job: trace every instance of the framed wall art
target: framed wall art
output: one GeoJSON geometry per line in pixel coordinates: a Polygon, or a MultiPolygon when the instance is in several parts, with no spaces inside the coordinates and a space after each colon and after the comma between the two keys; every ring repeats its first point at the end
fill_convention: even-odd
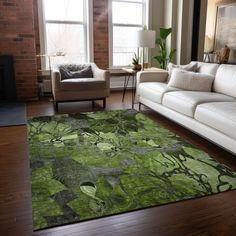
{"type": "Polygon", "coordinates": [[[236,63],[236,3],[232,3],[234,4],[220,5],[218,7],[217,12],[216,27],[215,34],[215,38],[214,51],[218,51],[224,47],[226,44],[230,49],[230,54],[229,63],[231,62],[236,63]]]}

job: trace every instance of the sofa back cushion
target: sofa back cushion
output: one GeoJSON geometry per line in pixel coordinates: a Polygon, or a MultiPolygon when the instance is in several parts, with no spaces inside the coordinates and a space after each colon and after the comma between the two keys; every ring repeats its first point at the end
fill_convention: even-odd
{"type": "Polygon", "coordinates": [[[173,63],[170,62],[167,67],[167,69],[170,77],[173,71],[173,69],[177,68],[187,71],[191,71],[196,72],[198,68],[198,66],[197,62],[192,62],[188,64],[184,65],[177,65],[173,63]]]}
{"type": "Polygon", "coordinates": [[[202,73],[205,74],[209,74],[215,76],[217,71],[219,67],[219,64],[212,63],[198,62],[197,63],[198,68],[196,72],[202,73]]]}
{"type": "Polygon", "coordinates": [[[226,95],[231,96],[236,98],[236,65],[232,65],[222,64],[217,71],[213,86],[213,90],[216,92],[221,93],[226,95]]]}
{"type": "Polygon", "coordinates": [[[214,76],[207,74],[198,73],[186,71],[180,69],[174,68],[170,80],[167,86],[170,87],[178,88],[180,89],[194,91],[201,91],[210,92],[212,89],[212,85],[214,80],[214,76]]]}

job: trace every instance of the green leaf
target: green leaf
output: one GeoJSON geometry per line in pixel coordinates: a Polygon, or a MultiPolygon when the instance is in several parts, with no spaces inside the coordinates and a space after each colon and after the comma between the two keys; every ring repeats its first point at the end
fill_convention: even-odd
{"type": "Polygon", "coordinates": [[[171,50],[171,51],[169,55],[169,61],[171,61],[176,51],[176,49],[175,49],[171,50]]]}
{"type": "Polygon", "coordinates": [[[156,59],[161,65],[162,61],[162,56],[155,56],[154,59],[156,59]]]}
{"type": "Polygon", "coordinates": [[[93,198],[97,198],[95,197],[96,191],[97,190],[95,185],[93,183],[89,182],[86,182],[80,185],[80,187],[81,191],[87,195],[93,198]]]}
{"type": "Polygon", "coordinates": [[[165,46],[165,45],[161,38],[157,38],[156,41],[156,45],[159,46],[161,52],[164,48],[165,46]]]}
{"type": "Polygon", "coordinates": [[[166,47],[162,52],[162,57],[163,61],[166,61],[167,55],[166,47]]]}
{"type": "Polygon", "coordinates": [[[172,32],[172,28],[160,28],[160,36],[162,39],[166,39],[171,32],[172,32]]]}
{"type": "Polygon", "coordinates": [[[109,151],[113,149],[111,148],[115,148],[114,147],[112,144],[108,143],[101,142],[97,144],[97,147],[102,151],[109,151]]]}
{"type": "Polygon", "coordinates": [[[101,199],[97,197],[96,198],[96,193],[97,189],[95,185],[96,184],[94,184],[91,182],[85,182],[80,185],[80,189],[83,193],[87,195],[93,199],[99,202],[99,203],[103,203],[105,202],[101,199]]]}
{"type": "Polygon", "coordinates": [[[147,143],[147,144],[153,147],[161,147],[152,140],[149,140],[145,142],[147,143]]]}
{"type": "Polygon", "coordinates": [[[172,60],[173,57],[176,51],[176,49],[172,50],[171,51],[168,56],[168,51],[166,45],[166,39],[171,32],[172,32],[172,28],[160,28],[160,37],[156,38],[156,44],[159,48],[159,55],[153,58],[156,59],[160,65],[160,66],[162,69],[166,69],[167,63],[172,60]]]}
{"type": "Polygon", "coordinates": [[[139,58],[135,52],[134,54],[134,58],[132,58],[132,64],[139,64],[139,58]]]}
{"type": "Polygon", "coordinates": [[[160,38],[156,38],[155,44],[156,42],[157,45],[161,45],[162,43],[162,39],[160,38]]]}

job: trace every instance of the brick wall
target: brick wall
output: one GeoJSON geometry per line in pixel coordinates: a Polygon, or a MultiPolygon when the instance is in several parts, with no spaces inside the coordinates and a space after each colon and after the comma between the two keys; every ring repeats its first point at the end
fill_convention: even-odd
{"type": "Polygon", "coordinates": [[[108,0],[95,0],[97,1],[93,1],[93,11],[94,31],[94,60],[95,62],[100,68],[107,69],[109,65],[109,44],[108,23],[108,0]]]}
{"type": "MultiPolygon", "coordinates": [[[[33,0],[33,5],[34,21],[34,26],[35,42],[36,54],[39,55],[41,53],[40,48],[40,41],[39,28],[38,11],[38,2],[37,0],[33,0]]],[[[35,58],[37,59],[37,68],[40,69],[41,67],[41,58],[39,57],[35,58]]]]}
{"type": "Polygon", "coordinates": [[[37,97],[37,90],[36,75],[37,71],[36,66],[36,61],[35,40],[33,18],[33,0],[0,0],[0,54],[9,54],[14,56],[15,68],[15,74],[17,91],[17,95],[19,100],[27,100],[32,99],[37,97]]]}

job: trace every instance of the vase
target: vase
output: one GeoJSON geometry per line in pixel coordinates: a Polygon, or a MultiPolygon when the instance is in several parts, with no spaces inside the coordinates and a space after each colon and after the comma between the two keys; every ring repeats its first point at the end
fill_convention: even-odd
{"type": "Polygon", "coordinates": [[[139,70],[137,71],[141,70],[141,64],[133,64],[133,68],[131,69],[135,70],[139,70]]]}

